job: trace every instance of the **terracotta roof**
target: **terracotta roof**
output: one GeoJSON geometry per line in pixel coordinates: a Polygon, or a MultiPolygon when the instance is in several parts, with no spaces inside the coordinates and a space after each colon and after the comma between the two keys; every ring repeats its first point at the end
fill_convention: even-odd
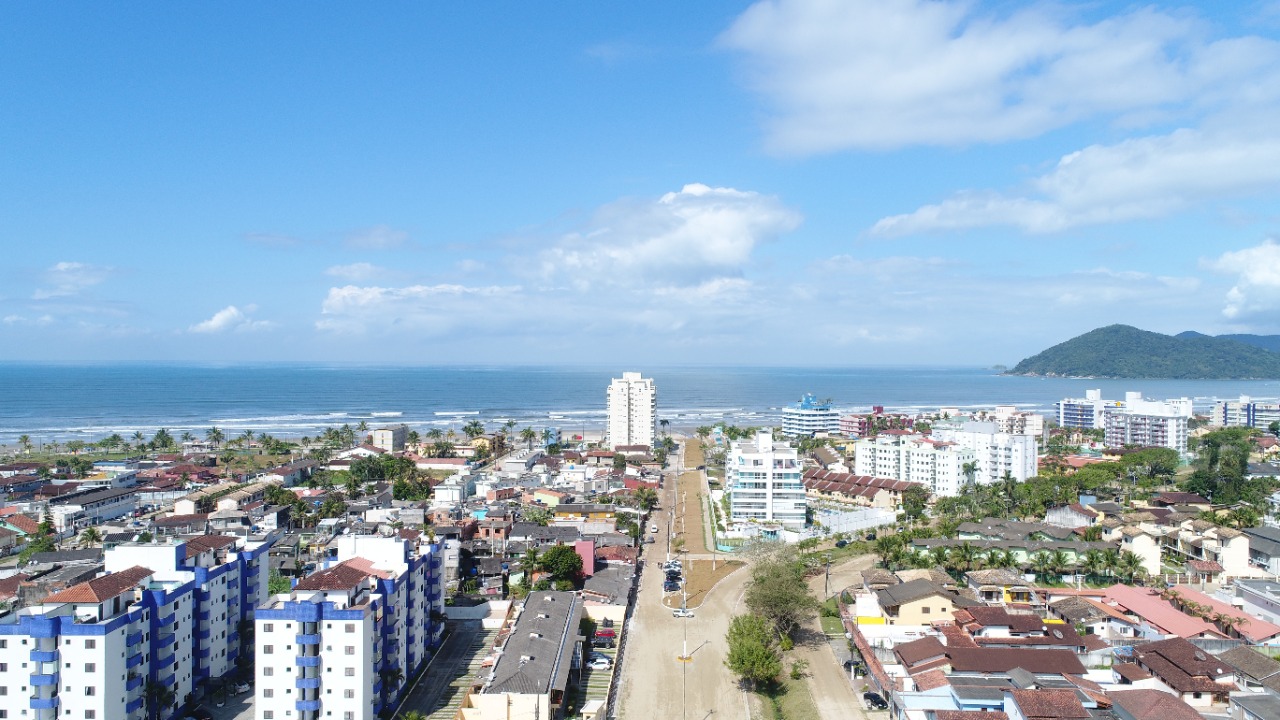
{"type": "Polygon", "coordinates": [[[25,573],[19,573],[0,580],[0,600],[5,600],[13,598],[16,595],[18,588],[22,581],[29,579],[30,576],[25,573]]]}
{"type": "Polygon", "coordinates": [[[972,711],[950,710],[936,710],[934,713],[935,720],[1008,720],[1007,713],[1000,711],[972,711]]]}
{"type": "Polygon", "coordinates": [[[1171,638],[1164,640],[1139,645],[1134,648],[1136,660],[1177,692],[1212,692],[1225,694],[1238,688],[1232,683],[1217,683],[1215,679],[1234,674],[1230,665],[1205,652],[1183,638],[1171,638]]]}
{"type": "Polygon", "coordinates": [[[185,548],[185,557],[190,558],[203,552],[207,552],[229,546],[235,544],[238,538],[233,536],[221,535],[203,535],[186,540],[185,548]]]}
{"type": "Polygon", "coordinates": [[[167,517],[155,518],[152,522],[159,527],[180,527],[207,522],[208,514],[186,514],[184,515],[172,515],[167,517]]]}
{"type": "Polygon", "coordinates": [[[1186,585],[1178,585],[1175,589],[1176,593],[1187,600],[1209,606],[1213,611],[1240,620],[1233,628],[1241,637],[1253,644],[1260,644],[1280,634],[1280,625],[1251,616],[1241,609],[1223,602],[1186,585]]]}
{"type": "Polygon", "coordinates": [[[1158,596],[1154,590],[1118,584],[1107,588],[1106,600],[1108,604],[1116,604],[1168,634],[1176,635],[1183,638],[1194,637],[1207,633],[1225,637],[1214,625],[1201,619],[1183,613],[1158,596]]]}
{"type": "Polygon", "coordinates": [[[106,575],[75,585],[60,592],[50,595],[43,600],[44,603],[99,603],[115,597],[134,587],[154,574],[152,570],[138,565],[122,571],[106,575]]]}
{"type": "Polygon", "coordinates": [[[917,640],[897,645],[894,650],[904,664],[909,667],[925,661],[936,659],[947,655],[947,649],[935,636],[929,636],[917,640]]]}
{"type": "Polygon", "coordinates": [[[1026,718],[1052,718],[1056,719],[1089,718],[1091,714],[1085,709],[1074,691],[1066,689],[1056,689],[1040,688],[1038,689],[1017,689],[1010,691],[1013,699],[1026,718]]]}
{"type": "Polygon", "coordinates": [[[940,670],[935,669],[913,676],[918,690],[925,691],[949,685],[948,677],[940,670]]]}
{"type": "Polygon", "coordinates": [[[1121,677],[1132,682],[1137,682],[1143,680],[1151,679],[1152,675],[1135,663],[1118,663],[1112,666],[1113,671],[1121,677]]]}
{"type": "Polygon", "coordinates": [[[948,648],[948,653],[954,670],[958,672],[1005,672],[1020,667],[1032,673],[1050,673],[1084,675],[1086,670],[1073,651],[1059,648],[1000,648],[983,647],[979,648],[948,648]]]}
{"type": "Polygon", "coordinates": [[[1203,720],[1202,716],[1179,697],[1159,690],[1149,689],[1114,690],[1108,694],[1115,704],[1124,709],[1126,713],[1136,720],[1203,720]]]}
{"type": "Polygon", "coordinates": [[[371,573],[351,565],[347,561],[325,569],[317,571],[299,581],[294,589],[301,591],[351,590],[365,580],[371,573]]]}
{"type": "Polygon", "coordinates": [[[39,521],[25,514],[14,514],[5,518],[5,521],[22,532],[29,535],[36,534],[39,530],[39,521]]]}

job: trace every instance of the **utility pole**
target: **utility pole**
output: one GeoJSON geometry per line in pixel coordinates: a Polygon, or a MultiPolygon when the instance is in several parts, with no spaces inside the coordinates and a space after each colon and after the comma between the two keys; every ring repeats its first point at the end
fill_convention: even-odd
{"type": "Polygon", "coordinates": [[[830,596],[829,589],[829,578],[831,559],[831,554],[825,554],[826,563],[824,583],[824,601],[830,596]]]}

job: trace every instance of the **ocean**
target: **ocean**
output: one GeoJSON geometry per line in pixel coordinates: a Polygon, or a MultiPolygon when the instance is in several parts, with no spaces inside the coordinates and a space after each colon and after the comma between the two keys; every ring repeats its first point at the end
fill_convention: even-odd
{"type": "Polygon", "coordinates": [[[0,364],[0,444],[14,444],[19,435],[26,434],[36,443],[94,440],[113,434],[151,433],[162,426],[176,435],[188,430],[202,439],[205,429],[216,425],[231,437],[248,429],[281,437],[315,435],[328,426],[404,423],[417,430],[459,428],[468,421],[481,420],[491,429],[510,419],[520,427],[558,427],[567,433],[599,431],[604,426],[605,387],[624,370],[636,370],[656,381],[660,417],[674,429],[725,422],[744,426],[777,424],[781,408],[810,392],[844,411],[859,412],[880,404],[890,410],[915,411],[944,407],[981,408],[1005,403],[1048,414],[1061,397],[1081,397],[1087,388],[1102,388],[1105,397],[1123,397],[1124,391],[1139,391],[1151,398],[1193,397],[1198,409],[1208,409],[1215,400],[1247,395],[1263,401],[1280,398],[1280,381],[1094,380],[1003,376],[991,369],[954,367],[763,368],[759,367],[386,367],[288,364],[231,366],[161,365],[98,365],[86,366],[0,364]]]}

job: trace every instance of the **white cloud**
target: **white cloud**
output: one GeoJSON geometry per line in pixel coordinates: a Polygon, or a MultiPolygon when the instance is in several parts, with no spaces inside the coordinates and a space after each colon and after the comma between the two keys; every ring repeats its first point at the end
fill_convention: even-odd
{"type": "Polygon", "coordinates": [[[670,192],[653,201],[624,201],[602,207],[585,229],[564,236],[540,257],[543,277],[563,280],[582,290],[595,285],[643,285],[657,281],[664,284],[697,285],[711,278],[739,275],[748,264],[755,247],[796,228],[802,220],[799,214],[783,206],[777,198],[729,188],[714,188],[701,184],[688,184],[678,192],[670,192]]]}
{"type": "Polygon", "coordinates": [[[522,304],[511,301],[522,292],[519,286],[470,287],[453,284],[419,285],[404,287],[363,287],[352,285],[330,288],[321,308],[321,318],[315,325],[320,330],[349,333],[379,332],[389,330],[414,330],[440,334],[481,321],[490,329],[495,325],[503,324],[522,304]]]}
{"type": "Polygon", "coordinates": [[[270,321],[254,320],[249,316],[256,311],[256,306],[252,305],[245,306],[243,310],[234,305],[230,305],[216,313],[210,318],[190,326],[188,330],[193,333],[209,334],[220,333],[229,331],[244,332],[268,329],[274,325],[270,321]]]}
{"type": "Polygon", "coordinates": [[[1220,101],[1247,102],[1249,95],[1273,91],[1277,43],[1256,38],[1207,39],[1204,26],[1185,15],[1144,8],[1091,23],[1071,16],[1068,8],[1041,5],[998,15],[973,2],[922,0],[761,0],[745,11],[721,37],[722,45],[745,55],[749,82],[775,110],[767,132],[770,147],[782,153],[809,154],[856,148],[890,148],[913,145],[960,145],[1028,138],[1087,119],[1104,118],[1128,127],[1176,113],[1194,112],[1205,104],[1220,101]]]}
{"type": "Polygon", "coordinates": [[[382,250],[393,249],[405,245],[409,240],[409,232],[384,225],[378,225],[356,231],[348,235],[344,242],[349,248],[363,250],[382,250]]]}
{"type": "Polygon", "coordinates": [[[1050,233],[1078,226],[1157,218],[1205,200],[1280,187],[1280,129],[1270,124],[1246,129],[1240,126],[1202,130],[1182,129],[1166,135],[1137,138],[1110,145],[1095,145],[1062,157],[1052,171],[1031,181],[1028,193],[1008,195],[992,191],[964,192],[937,204],[927,205],[909,213],[886,217],[875,223],[870,232],[875,235],[894,236],[992,226],[1010,226],[1032,233],[1050,233]]]}
{"type": "Polygon", "coordinates": [[[77,262],[64,262],[54,264],[43,273],[45,287],[36,290],[32,298],[36,300],[43,300],[66,297],[77,295],[87,289],[103,282],[112,273],[112,268],[77,262]]]}
{"type": "Polygon", "coordinates": [[[1235,285],[1227,292],[1226,301],[1222,313],[1227,319],[1243,321],[1258,315],[1270,315],[1269,320],[1274,325],[1274,313],[1280,310],[1280,245],[1269,239],[1257,246],[1225,253],[1215,260],[1205,263],[1209,268],[1217,272],[1236,276],[1235,285]]]}
{"type": "Polygon", "coordinates": [[[369,279],[384,272],[384,269],[367,262],[358,262],[346,265],[336,265],[328,268],[325,272],[326,275],[337,277],[352,281],[361,281],[369,279]]]}
{"type": "Polygon", "coordinates": [[[51,315],[47,314],[32,318],[15,314],[11,314],[4,317],[0,322],[6,325],[45,326],[52,324],[55,320],[51,315]]]}

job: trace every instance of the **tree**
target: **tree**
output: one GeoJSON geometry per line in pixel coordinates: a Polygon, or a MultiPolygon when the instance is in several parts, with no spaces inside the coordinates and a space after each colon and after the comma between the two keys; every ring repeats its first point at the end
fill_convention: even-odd
{"type": "Polygon", "coordinates": [[[621,472],[625,472],[627,465],[627,459],[624,453],[616,452],[615,453],[612,460],[612,466],[615,471],[621,472]]]}
{"type": "Polygon", "coordinates": [[[914,520],[923,516],[930,494],[929,490],[922,485],[913,485],[902,492],[902,501],[903,509],[909,519],[914,520]]]}
{"type": "Polygon", "coordinates": [[[752,689],[774,682],[782,671],[781,655],[772,639],[772,634],[765,619],[757,615],[740,615],[732,618],[726,637],[728,648],[724,665],[752,689]]]}
{"type": "Polygon", "coordinates": [[[268,590],[270,595],[285,594],[290,592],[292,588],[289,578],[285,577],[277,570],[272,570],[269,575],[268,586],[268,590]]]}
{"type": "Polygon", "coordinates": [[[1031,560],[1031,566],[1036,575],[1043,580],[1047,578],[1053,571],[1053,556],[1048,550],[1041,550],[1032,555],[1031,560]]]}
{"type": "Polygon", "coordinates": [[[169,686],[152,680],[146,680],[144,688],[143,696],[147,714],[154,720],[158,720],[164,715],[164,711],[176,703],[176,695],[169,686]]]}
{"type": "Polygon", "coordinates": [[[215,448],[220,447],[226,438],[222,430],[215,426],[208,428],[205,432],[206,440],[215,448]]]}
{"type": "Polygon", "coordinates": [[[527,449],[532,449],[532,445],[538,436],[537,432],[531,427],[526,427],[520,431],[520,439],[526,442],[527,449]]]}
{"type": "Polygon", "coordinates": [[[24,434],[19,436],[18,442],[25,454],[30,454],[32,443],[31,439],[29,435],[24,434]]]}
{"type": "Polygon", "coordinates": [[[151,543],[154,541],[154,537],[151,532],[147,531],[143,531],[138,537],[138,543],[151,543]]]}
{"type": "Polygon", "coordinates": [[[564,545],[557,545],[546,550],[542,553],[539,562],[539,567],[546,571],[556,580],[576,580],[581,576],[583,569],[583,559],[572,546],[564,545]]]}
{"type": "Polygon", "coordinates": [[[91,547],[102,541],[102,535],[95,527],[90,527],[83,530],[79,537],[80,543],[83,547],[91,547]]]}
{"type": "Polygon", "coordinates": [[[483,424],[477,420],[471,420],[463,426],[462,430],[469,440],[472,441],[484,434],[485,430],[483,424]]]}
{"type": "Polygon", "coordinates": [[[634,492],[633,496],[637,507],[647,512],[651,511],[657,506],[659,498],[657,492],[653,489],[645,487],[640,487],[634,492]]]}
{"type": "Polygon", "coordinates": [[[1274,436],[1280,437],[1280,421],[1272,421],[1268,426],[1268,431],[1274,436]]]}
{"type": "Polygon", "coordinates": [[[744,598],[748,608],[755,614],[767,619],[779,637],[789,638],[802,623],[816,616],[820,603],[813,595],[805,579],[805,568],[794,547],[779,543],[761,543],[747,551],[757,559],[744,598]]]}

